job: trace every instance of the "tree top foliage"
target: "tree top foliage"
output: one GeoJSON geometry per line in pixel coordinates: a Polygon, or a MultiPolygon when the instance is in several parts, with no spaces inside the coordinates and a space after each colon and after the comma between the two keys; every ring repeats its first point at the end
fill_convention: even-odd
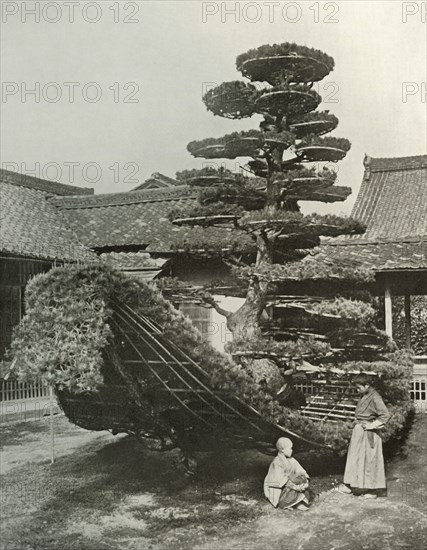
{"type": "MultiPolygon", "coordinates": [[[[213,159],[252,159],[243,164],[241,173],[234,173],[222,166],[206,166],[199,170],[183,171],[176,174],[180,182],[199,188],[198,205],[191,211],[172,210],[169,217],[175,224],[207,227],[213,225],[229,226],[237,235],[246,233],[255,245],[258,253],[246,272],[269,271],[269,266],[291,262],[285,271],[303,272],[294,261],[300,260],[325,237],[363,233],[365,227],[355,220],[323,217],[298,215],[301,201],[315,201],[329,203],[345,200],[351,193],[351,187],[337,185],[336,162],[343,159],[352,147],[348,139],[327,135],[338,126],[338,118],[328,111],[316,111],[322,97],[313,89],[314,82],[322,79],[335,67],[333,58],[319,50],[291,43],[264,45],[237,56],[236,66],[249,81],[237,80],[223,83],[207,91],[203,98],[206,107],[215,115],[233,119],[249,117],[257,113],[263,116],[258,128],[192,141],[186,147],[195,158],[213,159]]],[[[351,268],[347,266],[340,271],[349,275],[351,268]]],[[[361,271],[355,268],[355,278],[361,271]]],[[[323,274],[331,269],[324,267],[323,274]]]]}
{"type": "Polygon", "coordinates": [[[292,43],[281,43],[283,44],[264,45],[239,55],[236,60],[236,65],[238,69],[243,75],[256,80],[265,80],[268,82],[273,83],[280,78],[281,74],[286,71],[288,78],[292,81],[316,81],[322,79],[334,69],[334,59],[320,50],[292,43]],[[274,63],[274,58],[282,58],[285,57],[289,60],[278,60],[278,63],[274,63]],[[265,58],[273,58],[270,67],[268,62],[265,58]],[[257,64],[257,60],[263,61],[257,64]]]}

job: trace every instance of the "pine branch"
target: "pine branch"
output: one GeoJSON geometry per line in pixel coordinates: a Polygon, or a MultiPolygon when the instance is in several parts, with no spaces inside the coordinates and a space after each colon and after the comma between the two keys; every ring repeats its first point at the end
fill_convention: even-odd
{"type": "Polygon", "coordinates": [[[240,258],[234,257],[232,257],[228,259],[224,258],[223,261],[226,265],[233,268],[236,267],[246,267],[247,265],[248,264],[242,261],[242,256],[238,257],[240,258]]]}
{"type": "Polygon", "coordinates": [[[204,292],[199,295],[201,299],[204,303],[208,304],[214,308],[219,314],[227,318],[229,318],[232,314],[233,313],[229,311],[224,309],[218,304],[210,293],[206,292],[204,292]]]}

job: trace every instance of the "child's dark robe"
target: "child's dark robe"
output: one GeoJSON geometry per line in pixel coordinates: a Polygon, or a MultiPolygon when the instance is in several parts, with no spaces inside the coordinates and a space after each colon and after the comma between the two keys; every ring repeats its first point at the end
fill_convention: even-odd
{"type": "Polygon", "coordinates": [[[349,446],[344,477],[344,483],[359,489],[381,489],[386,487],[384,464],[381,439],[377,432],[390,419],[390,414],[381,397],[375,390],[373,388],[359,400],[355,412],[356,421],[349,446]],[[374,422],[373,429],[364,431],[361,422],[374,422]]]}

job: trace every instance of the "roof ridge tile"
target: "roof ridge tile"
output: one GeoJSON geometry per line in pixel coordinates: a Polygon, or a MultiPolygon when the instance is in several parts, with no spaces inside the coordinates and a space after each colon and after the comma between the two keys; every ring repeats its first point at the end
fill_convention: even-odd
{"type": "Polygon", "coordinates": [[[94,189],[92,188],[80,187],[76,186],[39,178],[22,173],[15,172],[3,169],[0,169],[0,182],[31,189],[62,196],[77,195],[85,196],[94,194],[94,189]]]}
{"type": "Polygon", "coordinates": [[[370,157],[366,155],[364,163],[366,168],[371,172],[381,172],[410,170],[414,170],[423,168],[427,168],[427,155],[420,155],[401,157],[370,157]]]}
{"type": "Polygon", "coordinates": [[[150,189],[127,192],[102,194],[89,196],[59,197],[53,197],[48,200],[60,209],[74,209],[97,208],[144,203],[149,202],[159,202],[175,200],[182,198],[197,197],[197,192],[193,187],[183,185],[168,188],[150,189]]]}

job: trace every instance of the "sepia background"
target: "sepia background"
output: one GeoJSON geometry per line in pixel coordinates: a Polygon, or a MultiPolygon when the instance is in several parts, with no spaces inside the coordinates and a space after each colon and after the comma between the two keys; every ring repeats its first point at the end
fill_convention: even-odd
{"type": "MultiPolygon", "coordinates": [[[[242,78],[235,67],[235,58],[240,53],[266,43],[295,42],[320,49],[335,58],[336,68],[318,87],[324,99],[318,110],[328,109],[340,119],[334,135],[350,139],[353,148],[339,167],[339,184],[353,187],[353,194],[344,204],[323,206],[323,211],[350,212],[362,178],[364,153],[376,157],[387,157],[424,154],[426,149],[426,35],[425,14],[419,2],[374,1],[316,2],[203,2],[196,0],[146,1],[142,2],[89,2],[85,12],[80,1],[71,18],[67,2],[39,10],[40,22],[31,11],[33,2],[26,2],[27,14],[17,2],[2,2],[3,32],[1,47],[2,77],[2,167],[76,185],[95,187],[95,193],[127,191],[156,171],[171,176],[178,170],[202,166],[202,161],[191,157],[185,148],[188,141],[256,127],[258,117],[234,121],[212,116],[202,103],[202,95],[211,85],[242,78]],[[70,86],[73,82],[74,102],[70,100],[70,86]]],[[[228,166],[235,170],[236,164],[229,161],[228,166]]]]}

